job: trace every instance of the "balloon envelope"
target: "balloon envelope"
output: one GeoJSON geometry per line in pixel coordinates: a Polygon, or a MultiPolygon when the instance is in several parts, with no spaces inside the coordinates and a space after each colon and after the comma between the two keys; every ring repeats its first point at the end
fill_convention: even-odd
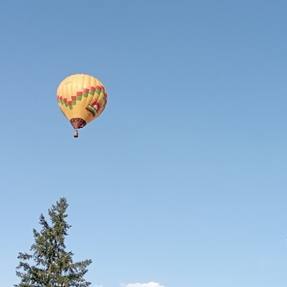
{"type": "Polygon", "coordinates": [[[65,116],[70,122],[75,129],[83,128],[86,124],[97,118],[103,111],[105,107],[107,100],[107,94],[104,85],[96,78],[92,76],[85,74],[76,74],[66,77],[59,85],[57,91],[57,98],[58,104],[61,110],[65,116]]]}

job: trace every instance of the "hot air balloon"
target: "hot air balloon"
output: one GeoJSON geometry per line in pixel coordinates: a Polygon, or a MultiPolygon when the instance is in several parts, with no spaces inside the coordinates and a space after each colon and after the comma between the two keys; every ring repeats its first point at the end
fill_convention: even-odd
{"type": "Polygon", "coordinates": [[[57,89],[57,98],[58,104],[61,110],[65,116],[70,122],[74,129],[74,137],[77,138],[78,136],[78,129],[82,128],[88,123],[92,121],[98,117],[103,111],[107,102],[107,94],[104,85],[96,78],[92,76],[85,74],[74,74],[65,78],[59,85],[57,89]]]}

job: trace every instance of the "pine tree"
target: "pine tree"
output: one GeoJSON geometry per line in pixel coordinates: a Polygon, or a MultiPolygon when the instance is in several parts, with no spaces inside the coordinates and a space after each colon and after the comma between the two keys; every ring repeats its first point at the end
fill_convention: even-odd
{"type": "Polygon", "coordinates": [[[66,222],[68,204],[65,198],[62,198],[54,204],[48,212],[50,218],[49,223],[42,214],[39,222],[42,228],[39,232],[34,229],[33,232],[35,241],[30,248],[30,254],[20,252],[18,256],[19,262],[16,274],[21,280],[19,284],[13,286],[18,287],[86,287],[92,284],[83,278],[87,271],[87,267],[91,262],[91,260],[87,260],[74,263],[72,257],[74,253],[66,251],[65,238],[68,234],[68,231],[71,226],[66,222]]]}

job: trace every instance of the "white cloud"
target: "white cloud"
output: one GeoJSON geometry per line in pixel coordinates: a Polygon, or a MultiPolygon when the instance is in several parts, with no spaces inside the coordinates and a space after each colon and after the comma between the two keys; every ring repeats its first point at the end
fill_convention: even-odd
{"type": "Polygon", "coordinates": [[[154,282],[151,282],[147,283],[130,283],[126,285],[123,285],[123,287],[164,287],[164,286],[159,284],[159,283],[154,282]]]}

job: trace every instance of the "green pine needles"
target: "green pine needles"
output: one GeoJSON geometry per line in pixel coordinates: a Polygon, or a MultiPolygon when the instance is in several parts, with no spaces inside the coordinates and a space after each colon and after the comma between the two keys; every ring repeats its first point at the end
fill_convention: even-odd
{"type": "Polygon", "coordinates": [[[48,212],[50,219],[49,223],[42,214],[39,222],[42,228],[40,232],[33,230],[35,242],[30,249],[31,254],[25,253],[19,253],[18,258],[20,261],[16,273],[21,281],[16,287],[85,287],[90,285],[91,283],[86,281],[84,277],[87,271],[87,267],[91,262],[91,260],[87,260],[74,263],[72,257],[74,253],[66,251],[65,238],[68,234],[68,231],[71,226],[66,222],[68,204],[65,198],[61,198],[57,203],[50,208],[48,212]]]}

